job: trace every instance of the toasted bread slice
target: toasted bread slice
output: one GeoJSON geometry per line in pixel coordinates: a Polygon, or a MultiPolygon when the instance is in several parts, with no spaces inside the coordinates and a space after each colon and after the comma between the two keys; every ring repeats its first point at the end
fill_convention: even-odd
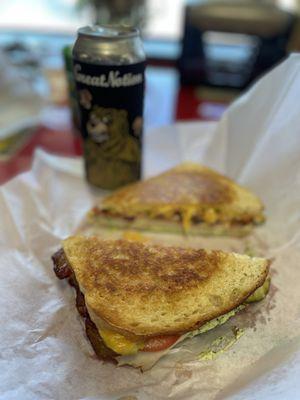
{"type": "Polygon", "coordinates": [[[123,187],[107,197],[90,211],[89,220],[106,226],[130,229],[136,229],[173,232],[180,228],[193,234],[202,234],[243,236],[248,233],[254,225],[263,222],[263,205],[258,197],[245,188],[237,184],[228,178],[202,165],[187,163],[178,166],[168,171],[150,179],[123,187]]]}
{"type": "Polygon", "coordinates": [[[207,322],[237,307],[259,287],[263,284],[268,273],[269,261],[262,258],[252,258],[234,253],[166,247],[145,243],[121,240],[115,241],[109,240],[105,241],[95,237],[74,236],[63,241],[63,250],[84,296],[88,312],[98,329],[109,328],[129,337],[148,337],[160,335],[180,334],[193,330],[207,322]]]}

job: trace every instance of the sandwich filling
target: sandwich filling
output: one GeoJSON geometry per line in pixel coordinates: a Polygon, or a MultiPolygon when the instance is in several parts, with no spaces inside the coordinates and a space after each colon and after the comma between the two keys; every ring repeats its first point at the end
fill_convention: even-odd
{"type": "Polygon", "coordinates": [[[89,214],[91,220],[99,218],[103,223],[105,219],[113,221],[123,219],[129,225],[136,225],[137,220],[166,221],[181,225],[184,231],[188,232],[192,226],[204,224],[210,227],[218,225],[252,225],[264,222],[263,205],[257,197],[247,189],[237,184],[228,178],[206,167],[195,164],[183,164],[164,173],[149,179],[129,185],[120,189],[103,199],[100,204],[92,209],[89,214]]]}
{"type": "MultiPolygon", "coordinates": [[[[63,279],[68,278],[69,282],[76,290],[76,305],[80,315],[84,318],[87,335],[98,357],[102,359],[117,359],[120,364],[130,364],[136,366],[147,365],[150,367],[166,352],[183,340],[205,332],[219,325],[223,324],[240,310],[246,306],[243,304],[225,314],[211,320],[200,327],[190,332],[180,335],[160,335],[153,337],[141,337],[125,336],[107,326],[96,324],[91,311],[86,305],[84,295],[79,286],[75,276],[63,250],[63,248],[53,255],[54,270],[58,278],[63,279]],[[136,359],[135,356],[139,353],[146,354],[136,359]],[[154,352],[153,356],[147,355],[154,352]],[[146,359],[147,363],[143,363],[146,359]]],[[[261,287],[260,287],[246,299],[245,303],[248,303],[262,300],[268,292],[271,280],[267,278],[261,287]]]]}
{"type": "Polygon", "coordinates": [[[245,308],[246,304],[263,300],[266,296],[269,290],[270,282],[270,278],[267,278],[263,285],[254,292],[245,302],[245,303],[231,311],[216,318],[206,323],[199,328],[182,335],[161,335],[143,340],[138,338],[136,340],[126,337],[115,331],[107,329],[97,329],[106,346],[113,350],[116,353],[120,355],[130,355],[135,354],[139,351],[146,352],[158,352],[172,347],[180,341],[208,331],[216,327],[225,323],[239,311],[245,308]]]}
{"type": "MultiPolygon", "coordinates": [[[[111,225],[118,224],[118,219],[120,224],[121,220],[125,221],[127,226],[134,226],[138,228],[137,220],[143,221],[145,226],[145,219],[149,219],[157,222],[157,227],[159,222],[170,222],[181,225],[183,231],[186,233],[190,232],[192,226],[196,226],[202,224],[209,226],[209,227],[221,225],[234,226],[236,225],[241,226],[249,225],[250,224],[257,225],[264,222],[264,215],[259,215],[254,217],[247,214],[237,217],[227,218],[229,217],[223,218],[219,211],[215,208],[210,207],[200,211],[198,207],[190,206],[182,206],[178,208],[170,206],[157,206],[152,209],[138,212],[136,210],[130,214],[127,209],[123,211],[119,210],[117,211],[113,209],[94,207],[89,213],[88,217],[92,222],[95,217],[101,219],[107,226],[111,221],[111,225]]],[[[162,229],[166,228],[166,224],[163,225],[162,229]]]]}

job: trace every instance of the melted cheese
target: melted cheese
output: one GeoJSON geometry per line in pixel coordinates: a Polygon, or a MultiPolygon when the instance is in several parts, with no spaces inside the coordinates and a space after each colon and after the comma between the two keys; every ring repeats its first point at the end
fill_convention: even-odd
{"type": "Polygon", "coordinates": [[[99,332],[101,336],[107,347],[108,347],[117,353],[121,355],[129,355],[136,354],[140,349],[144,347],[144,343],[141,341],[135,341],[125,337],[119,333],[111,331],[107,329],[100,329],[99,332]]]}
{"type": "Polygon", "coordinates": [[[154,365],[174,347],[184,340],[209,331],[220,325],[222,325],[226,322],[238,312],[246,306],[241,305],[235,309],[208,322],[198,329],[187,333],[180,336],[178,340],[172,345],[168,348],[164,350],[155,352],[145,352],[141,351],[131,355],[117,357],[118,365],[131,365],[140,368],[144,371],[149,370],[154,365]]]}
{"type": "Polygon", "coordinates": [[[210,208],[206,210],[203,216],[203,220],[208,224],[213,224],[217,221],[218,217],[216,211],[212,208],[210,208]]]}
{"type": "Polygon", "coordinates": [[[151,218],[157,218],[162,217],[167,220],[172,220],[175,216],[179,214],[181,219],[182,225],[184,232],[188,232],[191,226],[192,220],[193,217],[199,215],[199,210],[194,205],[190,205],[182,206],[178,209],[171,205],[166,205],[162,206],[157,206],[150,210],[141,213],[147,215],[151,218]]]}
{"type": "Polygon", "coordinates": [[[182,222],[184,232],[188,232],[190,228],[193,216],[196,214],[196,211],[194,207],[190,206],[188,207],[187,207],[181,212],[182,222]]]}
{"type": "MultiPolygon", "coordinates": [[[[121,206],[109,207],[105,207],[104,209],[121,216],[124,215],[128,215],[137,217],[142,216],[146,216],[153,219],[158,218],[162,218],[168,220],[173,220],[177,218],[181,220],[183,230],[186,234],[188,232],[192,224],[192,220],[195,216],[209,225],[213,225],[220,220],[220,216],[218,212],[213,208],[201,207],[194,205],[181,205],[175,208],[174,205],[157,205],[149,209],[142,207],[137,207],[133,210],[123,209],[125,208],[121,206]]],[[[93,210],[90,215],[91,219],[93,214],[97,213],[93,210]]]]}
{"type": "Polygon", "coordinates": [[[136,242],[141,242],[143,243],[148,241],[149,239],[145,237],[145,236],[138,232],[134,231],[125,231],[123,234],[123,239],[136,242]]]}

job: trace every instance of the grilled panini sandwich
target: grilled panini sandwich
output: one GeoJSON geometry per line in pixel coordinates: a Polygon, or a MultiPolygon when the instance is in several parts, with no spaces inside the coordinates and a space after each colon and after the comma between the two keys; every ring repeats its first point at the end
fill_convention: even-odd
{"type": "Polygon", "coordinates": [[[63,241],[61,249],[53,256],[55,274],[61,279],[68,278],[71,285],[75,287],[77,295],[76,301],[78,310],[85,321],[86,333],[98,357],[117,361],[119,365],[126,364],[146,370],[150,368],[169,350],[183,340],[213,328],[218,325],[225,322],[250,301],[258,300],[256,293],[267,292],[269,263],[266,259],[218,251],[197,250],[163,246],[123,240],[102,240],[98,237],[73,236],[63,241]]]}
{"type": "Polygon", "coordinates": [[[243,236],[249,233],[255,225],[264,221],[263,206],[260,200],[253,193],[224,176],[206,167],[196,164],[189,163],[181,165],[150,179],[123,187],[107,197],[89,212],[89,219],[91,223],[107,227],[123,229],[136,229],[160,232],[180,233],[182,231],[197,235],[220,235],[243,236]]]}

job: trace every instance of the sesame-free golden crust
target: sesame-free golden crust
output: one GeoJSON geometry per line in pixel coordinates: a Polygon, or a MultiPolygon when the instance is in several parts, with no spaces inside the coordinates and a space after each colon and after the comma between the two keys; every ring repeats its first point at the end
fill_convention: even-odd
{"type": "Polygon", "coordinates": [[[216,221],[223,222],[239,221],[243,223],[258,222],[263,222],[263,205],[256,195],[247,189],[237,184],[230,179],[202,165],[191,163],[185,163],[155,177],[123,187],[102,200],[94,210],[97,215],[97,210],[108,210],[116,215],[131,216],[146,215],[151,218],[159,216],[165,216],[172,219],[176,213],[183,215],[188,212],[194,217],[206,220],[205,211],[214,209],[216,221]]]}
{"type": "Polygon", "coordinates": [[[267,276],[269,265],[268,260],[219,251],[210,251],[161,246],[122,240],[102,240],[97,237],[74,236],[63,241],[63,249],[85,297],[85,301],[93,320],[97,324],[97,318],[124,335],[145,336],[154,336],[162,334],[175,334],[190,331],[210,320],[225,313],[238,306],[262,284],[267,276]]]}
{"type": "Polygon", "coordinates": [[[151,179],[131,185],[119,190],[106,199],[105,204],[112,200],[117,202],[122,201],[130,202],[137,200],[145,205],[159,204],[163,204],[167,205],[172,204],[196,204],[201,203],[209,205],[219,205],[223,203],[227,203],[232,201],[235,195],[227,179],[221,177],[212,171],[207,169],[201,169],[201,173],[197,170],[177,170],[175,169],[151,179]]]}

